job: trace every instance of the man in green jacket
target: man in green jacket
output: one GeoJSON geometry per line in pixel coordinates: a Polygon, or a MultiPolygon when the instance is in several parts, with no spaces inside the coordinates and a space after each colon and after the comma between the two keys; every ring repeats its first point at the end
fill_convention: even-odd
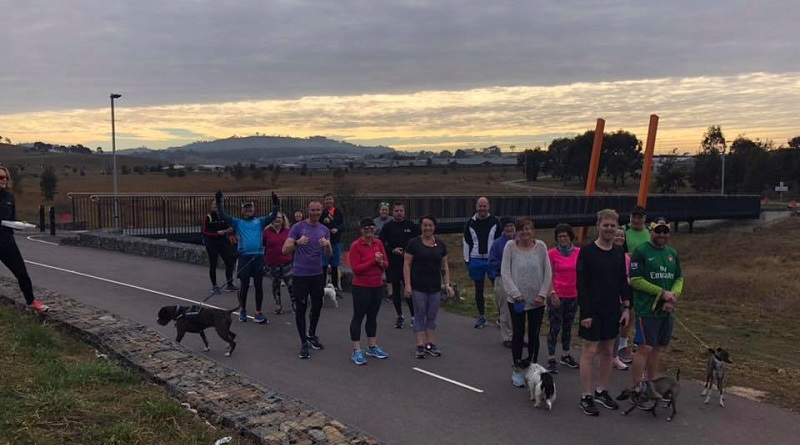
{"type": "Polygon", "coordinates": [[[630,269],[631,285],[634,291],[634,306],[636,317],[636,332],[634,342],[639,346],[633,360],[632,374],[633,387],[637,387],[643,371],[647,370],[646,381],[651,381],[658,377],[662,348],[668,346],[672,335],[674,320],[672,313],[683,290],[684,280],[676,250],[666,245],[670,235],[670,226],[665,218],[657,218],[651,230],[650,241],[639,246],[632,254],[630,269]]]}

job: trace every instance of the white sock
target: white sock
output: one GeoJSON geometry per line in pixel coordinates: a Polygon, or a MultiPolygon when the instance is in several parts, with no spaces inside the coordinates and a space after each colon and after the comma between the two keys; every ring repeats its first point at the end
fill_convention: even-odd
{"type": "Polygon", "coordinates": [[[618,351],[628,347],[628,338],[626,337],[620,337],[619,341],[618,350],[618,351]]]}

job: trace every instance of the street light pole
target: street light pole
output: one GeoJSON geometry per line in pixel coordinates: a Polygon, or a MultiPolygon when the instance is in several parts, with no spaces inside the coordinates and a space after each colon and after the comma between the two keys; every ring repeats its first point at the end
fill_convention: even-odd
{"type": "Polygon", "coordinates": [[[115,143],[115,123],[114,100],[122,97],[120,94],[110,93],[111,111],[112,135],[112,147],[113,181],[114,208],[113,223],[115,230],[120,230],[120,225],[118,195],[117,169],[115,143]]]}
{"type": "Polygon", "coordinates": [[[725,160],[726,156],[725,149],[724,147],[722,150],[722,164],[721,185],[721,194],[725,196],[725,160]]]}

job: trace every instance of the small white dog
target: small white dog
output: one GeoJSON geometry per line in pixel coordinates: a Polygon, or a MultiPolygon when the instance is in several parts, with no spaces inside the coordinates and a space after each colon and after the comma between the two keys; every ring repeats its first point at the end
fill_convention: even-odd
{"type": "Polygon", "coordinates": [[[535,402],[535,407],[540,408],[543,401],[547,406],[548,410],[552,410],[552,406],[556,398],[556,389],[553,377],[544,367],[536,363],[531,363],[525,370],[524,378],[530,393],[530,400],[535,402]]]}
{"type": "Polygon", "coordinates": [[[324,289],[324,299],[326,298],[332,301],[335,307],[338,308],[339,306],[335,288],[332,283],[327,283],[324,289]]]}

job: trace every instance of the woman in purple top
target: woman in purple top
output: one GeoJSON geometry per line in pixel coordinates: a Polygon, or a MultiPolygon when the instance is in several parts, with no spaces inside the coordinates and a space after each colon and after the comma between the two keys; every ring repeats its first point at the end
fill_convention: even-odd
{"type": "Polygon", "coordinates": [[[294,255],[293,270],[293,294],[296,323],[302,345],[299,356],[302,360],[310,358],[310,348],[318,350],[324,349],[315,333],[320,316],[324,294],[325,278],[320,267],[323,254],[330,256],[332,252],[330,240],[330,230],[319,222],[322,211],[322,203],[315,200],[308,203],[308,219],[293,224],[282,250],[285,255],[294,255]],[[309,326],[306,332],[306,312],[310,298],[311,305],[309,326]]]}

